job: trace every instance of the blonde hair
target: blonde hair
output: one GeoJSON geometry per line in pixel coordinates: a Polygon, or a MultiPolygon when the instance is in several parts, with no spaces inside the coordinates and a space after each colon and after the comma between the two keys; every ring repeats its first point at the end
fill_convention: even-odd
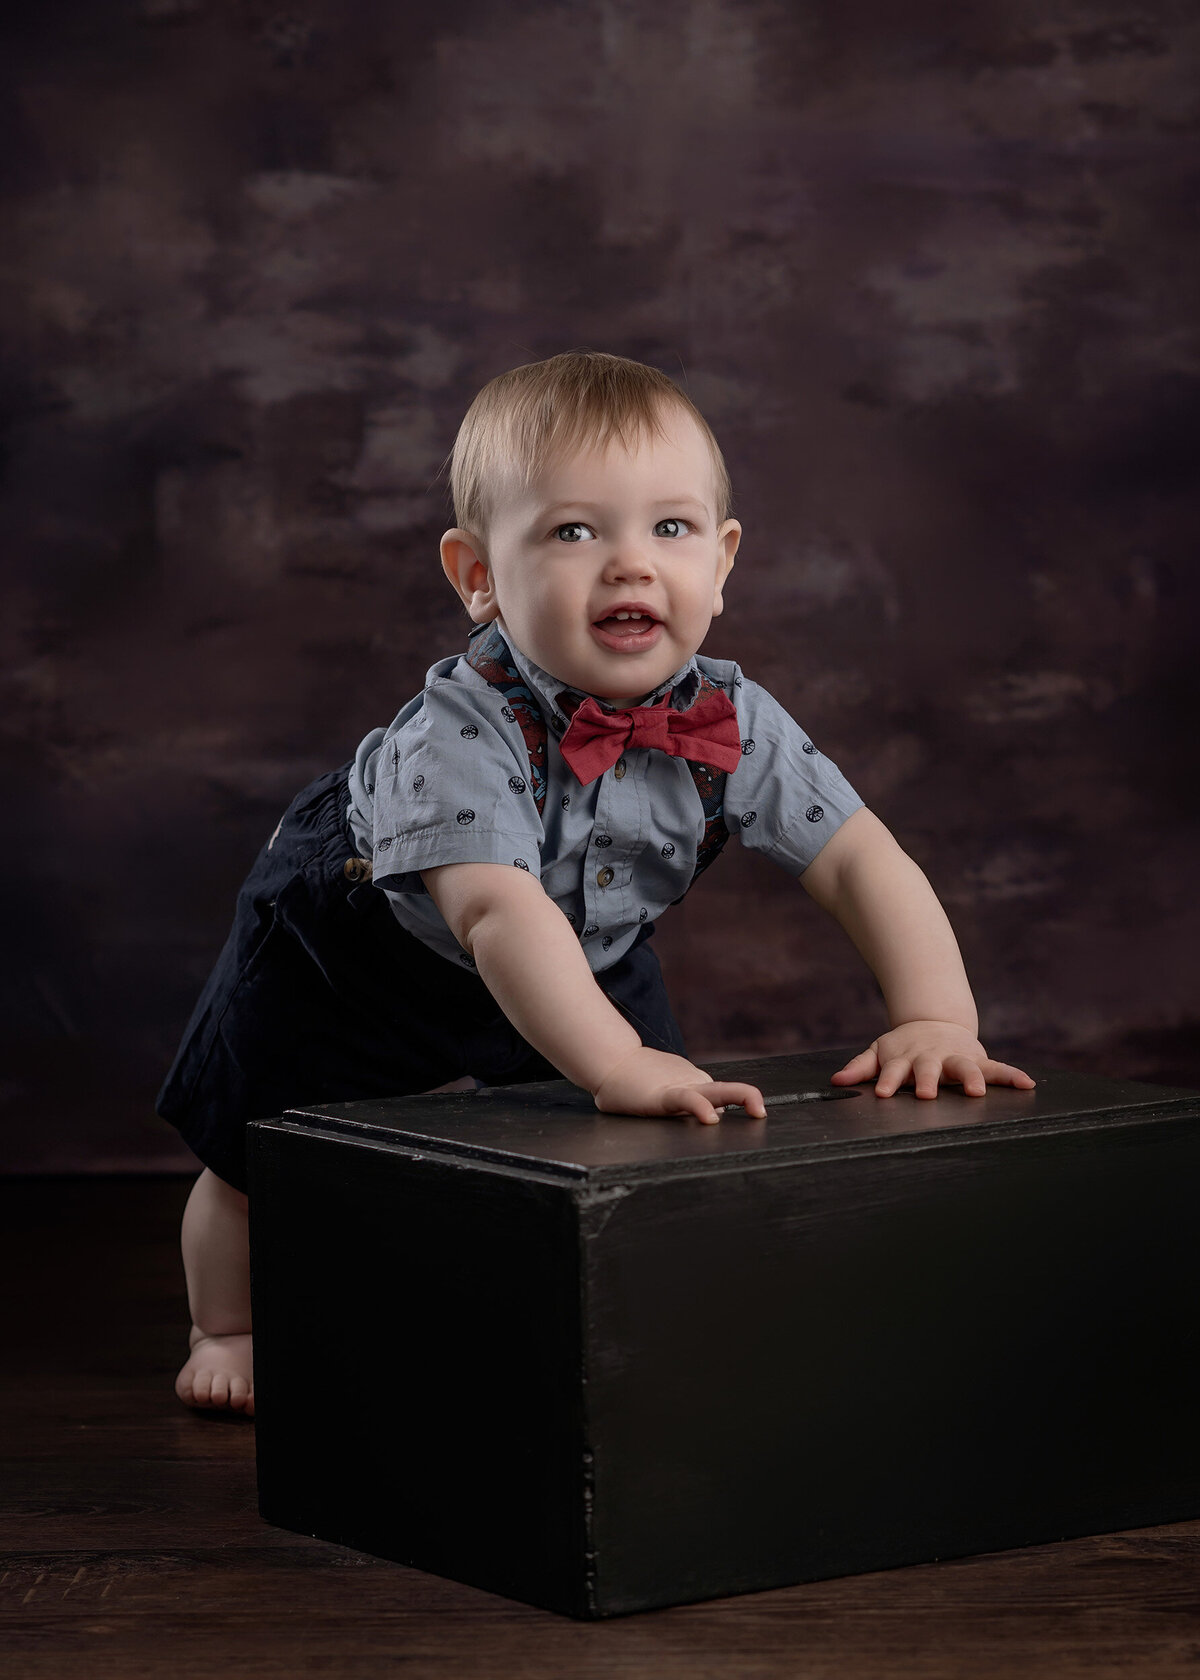
{"type": "Polygon", "coordinates": [[[665,373],[637,361],[602,352],[574,351],[520,366],[492,379],[479,391],[462,422],[450,458],[450,484],[457,526],[482,536],[493,511],[497,487],[507,476],[526,486],[549,459],[561,451],[592,447],[604,448],[615,439],[629,449],[646,436],[663,435],[663,415],[671,406],[692,415],[709,447],[713,469],[713,495],[718,522],[727,517],[732,498],[728,470],[710,427],[686,394],[665,373]]]}

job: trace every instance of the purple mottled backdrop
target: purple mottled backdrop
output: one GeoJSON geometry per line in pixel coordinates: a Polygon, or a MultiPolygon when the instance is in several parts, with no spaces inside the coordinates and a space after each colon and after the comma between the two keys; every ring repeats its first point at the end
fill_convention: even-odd
{"type": "MultiPolygon", "coordinates": [[[[1172,1],[631,0],[333,4],[333,0],[52,0],[3,25],[0,160],[7,200],[0,266],[6,465],[3,492],[6,808],[3,1162],[13,1169],[166,1165],[190,1159],[151,1110],[153,1092],[225,930],[240,875],[294,790],[390,717],[466,630],[436,559],[447,510],[441,466],[465,406],[484,379],[517,362],[584,345],[651,360],[685,382],[725,445],[746,537],[709,653],[735,658],[788,705],[928,872],[959,932],[991,1046],[1063,1066],[1200,1085],[1196,987],[1197,535],[1200,8],[1172,1]]],[[[841,933],[780,870],[731,850],[656,939],[694,1055],[866,1042],[883,1024],[872,980],[841,933]]]]}

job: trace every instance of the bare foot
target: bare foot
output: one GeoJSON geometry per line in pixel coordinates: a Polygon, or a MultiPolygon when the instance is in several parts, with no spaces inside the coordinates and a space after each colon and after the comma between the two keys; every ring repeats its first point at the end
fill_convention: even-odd
{"type": "Polygon", "coordinates": [[[178,1396],[185,1404],[200,1408],[223,1408],[252,1417],[254,1413],[252,1354],[252,1337],[250,1333],[207,1335],[193,1324],[189,1337],[191,1355],[177,1377],[175,1388],[178,1396]]]}

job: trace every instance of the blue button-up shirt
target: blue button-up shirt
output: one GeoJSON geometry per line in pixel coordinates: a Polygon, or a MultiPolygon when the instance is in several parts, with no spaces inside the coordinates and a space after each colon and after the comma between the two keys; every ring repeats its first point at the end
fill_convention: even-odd
{"type": "MultiPolygon", "coordinates": [[[[432,665],[423,691],[403,708],[389,727],[371,730],[357,750],[349,781],[349,824],[362,856],[372,859],[374,883],[388,894],[393,912],[405,928],[449,961],[471,964],[423,886],[419,871],[450,863],[493,863],[533,872],[575,929],[593,973],[605,971],[631,948],[641,928],[687,892],[705,826],[701,800],[686,761],[653,748],[635,748],[587,786],[581,785],[558,751],[572,701],[583,697],[531,662],[506,638],[516,668],[541,708],[547,724],[546,800],[540,817],[531,787],[527,746],[507,698],[459,656],[432,665]]],[[[743,758],[726,779],[723,816],[731,834],[798,876],[863,800],[768,691],[744,677],[736,663],[696,656],[642,703],[653,704],[670,691],[672,707],[686,711],[697,697],[700,672],[728,693],[737,711],[743,758]]]]}

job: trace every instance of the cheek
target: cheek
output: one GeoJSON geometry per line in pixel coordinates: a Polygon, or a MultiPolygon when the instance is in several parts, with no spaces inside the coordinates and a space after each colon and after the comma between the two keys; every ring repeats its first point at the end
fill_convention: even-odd
{"type": "Polygon", "coordinates": [[[556,621],[565,621],[575,618],[581,611],[587,595],[586,587],[581,587],[577,579],[560,577],[547,582],[536,593],[536,610],[556,621]]]}
{"type": "Polygon", "coordinates": [[[716,596],[716,589],[711,579],[702,583],[698,583],[690,590],[690,603],[692,615],[696,617],[703,617],[711,614],[714,608],[716,596]]]}

